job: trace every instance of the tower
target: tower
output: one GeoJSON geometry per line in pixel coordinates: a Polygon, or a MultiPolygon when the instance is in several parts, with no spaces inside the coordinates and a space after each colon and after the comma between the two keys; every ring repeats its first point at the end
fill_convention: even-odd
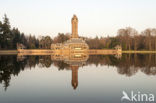
{"type": "Polygon", "coordinates": [[[76,15],[73,15],[73,17],[71,21],[72,25],[72,38],[78,38],[78,19],[76,15]]]}

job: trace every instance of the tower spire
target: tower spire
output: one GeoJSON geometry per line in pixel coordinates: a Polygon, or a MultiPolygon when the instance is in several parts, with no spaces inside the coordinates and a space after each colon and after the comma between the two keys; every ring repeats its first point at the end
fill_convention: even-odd
{"type": "Polygon", "coordinates": [[[78,19],[76,15],[74,13],[72,20],[71,19],[72,27],[72,38],[78,38],[78,19]]]}

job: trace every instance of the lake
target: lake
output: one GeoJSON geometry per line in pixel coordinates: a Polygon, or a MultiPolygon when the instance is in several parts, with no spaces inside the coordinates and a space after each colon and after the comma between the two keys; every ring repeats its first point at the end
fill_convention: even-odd
{"type": "Polygon", "coordinates": [[[131,101],[127,100],[120,100],[123,96],[123,91],[127,93],[130,97],[133,91],[136,96],[137,101],[141,100],[141,94],[147,94],[147,96],[143,98],[143,101],[150,102],[146,100],[148,100],[150,94],[156,96],[156,54],[123,54],[120,58],[113,55],[91,55],[87,57],[87,59],[80,60],[78,59],[71,60],[54,58],[51,56],[27,56],[7,55],[1,55],[0,58],[0,103],[132,103],[132,98],[131,101]]]}

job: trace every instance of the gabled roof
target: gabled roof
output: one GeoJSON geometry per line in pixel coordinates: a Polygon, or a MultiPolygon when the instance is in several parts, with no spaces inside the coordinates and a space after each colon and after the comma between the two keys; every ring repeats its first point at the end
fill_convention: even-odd
{"type": "Polygon", "coordinates": [[[66,42],[64,43],[84,43],[86,42],[82,39],[78,38],[72,38],[66,42]]]}

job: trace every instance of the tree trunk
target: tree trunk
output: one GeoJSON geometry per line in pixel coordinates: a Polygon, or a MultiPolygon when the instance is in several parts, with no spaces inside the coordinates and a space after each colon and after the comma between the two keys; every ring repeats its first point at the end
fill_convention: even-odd
{"type": "Polygon", "coordinates": [[[137,44],[135,39],[134,48],[135,52],[137,49],[137,44]]]}
{"type": "Polygon", "coordinates": [[[131,50],[131,47],[129,43],[129,50],[131,50]]]}
{"type": "Polygon", "coordinates": [[[155,38],[155,51],[156,49],[156,36],[155,38]]]}

